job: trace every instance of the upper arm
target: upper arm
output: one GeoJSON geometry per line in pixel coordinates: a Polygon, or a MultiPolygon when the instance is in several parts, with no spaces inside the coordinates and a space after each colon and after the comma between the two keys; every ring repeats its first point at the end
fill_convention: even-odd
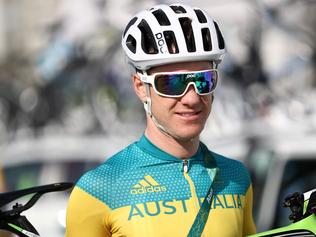
{"type": "Polygon", "coordinates": [[[0,193],[5,191],[5,182],[3,172],[1,166],[0,168],[0,193]]]}
{"type": "Polygon", "coordinates": [[[243,236],[251,235],[256,233],[256,227],[253,218],[253,194],[252,185],[250,185],[247,191],[245,198],[245,206],[244,215],[244,219],[243,224],[244,222],[243,232],[243,236]]]}
{"type": "Polygon", "coordinates": [[[110,208],[108,207],[102,202],[91,195],[87,193],[78,187],[75,187],[70,196],[68,205],[67,209],[66,220],[66,230],[65,237],[103,237],[112,236],[106,222],[110,212],[110,208]]]}

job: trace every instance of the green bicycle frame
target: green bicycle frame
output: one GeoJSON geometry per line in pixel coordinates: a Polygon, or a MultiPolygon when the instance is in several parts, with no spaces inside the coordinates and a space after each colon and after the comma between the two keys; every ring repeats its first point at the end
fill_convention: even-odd
{"type": "MultiPolygon", "coordinates": [[[[284,236],[288,237],[301,236],[309,237],[316,236],[316,207],[315,203],[316,203],[315,197],[316,193],[316,189],[313,190],[305,193],[304,194],[304,203],[301,204],[303,211],[302,215],[299,219],[301,220],[295,221],[294,219],[295,222],[287,226],[263,232],[254,235],[248,236],[251,237],[263,237],[267,236],[271,237],[284,236]],[[310,198],[313,194],[313,200],[310,200],[310,198]],[[311,210],[306,210],[309,208],[311,210]]],[[[294,211],[291,208],[292,212],[294,211]]],[[[290,207],[292,206],[287,206],[290,207]]]]}

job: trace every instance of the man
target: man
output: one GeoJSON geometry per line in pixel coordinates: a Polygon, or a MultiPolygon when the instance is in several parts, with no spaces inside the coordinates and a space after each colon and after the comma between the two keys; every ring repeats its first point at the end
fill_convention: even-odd
{"type": "Polygon", "coordinates": [[[176,237],[189,236],[244,236],[256,232],[252,216],[252,188],[248,172],[240,162],[226,158],[208,150],[199,138],[211,110],[214,97],[213,93],[217,83],[217,66],[225,52],[225,45],[217,24],[201,9],[178,5],[159,5],[138,14],[127,25],[122,38],[122,46],[132,70],[132,80],[136,94],[143,103],[147,114],[147,126],[143,135],[138,142],[132,144],[112,157],[102,165],[84,175],[78,182],[71,195],[67,212],[67,220],[66,237],[136,236],[141,237],[164,236],[176,237]]]}

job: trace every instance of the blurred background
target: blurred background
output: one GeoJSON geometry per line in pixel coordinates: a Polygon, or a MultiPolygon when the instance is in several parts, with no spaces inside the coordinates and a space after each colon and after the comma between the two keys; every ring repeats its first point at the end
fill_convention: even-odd
{"type": "MultiPolygon", "coordinates": [[[[160,3],[173,3],[167,0],[154,1],[132,0],[0,0],[0,192],[63,181],[75,181],[86,171],[96,166],[141,135],[145,125],[145,117],[142,106],[134,95],[120,43],[121,34],[129,19],[139,10],[160,3]]],[[[316,31],[316,0],[228,0],[216,1],[188,0],[179,2],[205,9],[219,24],[225,39],[228,52],[220,68],[220,84],[216,93],[211,116],[202,135],[202,139],[212,150],[244,162],[251,172],[254,189],[254,215],[259,232],[288,224],[289,211],[281,207],[282,201],[287,195],[297,191],[304,192],[316,187],[316,31]]],[[[26,214],[42,235],[48,237],[62,237],[64,232],[64,214],[69,192],[47,194],[26,214]]],[[[5,236],[4,232],[0,232],[0,237],[5,236]]]]}

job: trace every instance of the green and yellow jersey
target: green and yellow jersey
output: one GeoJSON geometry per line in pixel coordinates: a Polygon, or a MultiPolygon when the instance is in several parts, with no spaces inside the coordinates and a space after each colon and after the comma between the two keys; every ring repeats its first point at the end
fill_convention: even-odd
{"type": "MultiPolygon", "coordinates": [[[[186,237],[189,231],[212,182],[205,166],[203,149],[199,149],[197,153],[187,161],[182,160],[166,153],[151,143],[144,135],[139,141],[132,144],[112,157],[95,169],[82,176],[71,194],[67,211],[67,220],[66,237],[105,237],[109,236],[148,237],[168,236],[173,237],[186,237]]],[[[249,175],[245,167],[238,161],[229,159],[207,150],[215,158],[219,171],[214,186],[214,197],[208,219],[202,236],[211,236],[232,237],[243,236],[255,233],[255,227],[252,216],[252,189],[249,175]]]]}

